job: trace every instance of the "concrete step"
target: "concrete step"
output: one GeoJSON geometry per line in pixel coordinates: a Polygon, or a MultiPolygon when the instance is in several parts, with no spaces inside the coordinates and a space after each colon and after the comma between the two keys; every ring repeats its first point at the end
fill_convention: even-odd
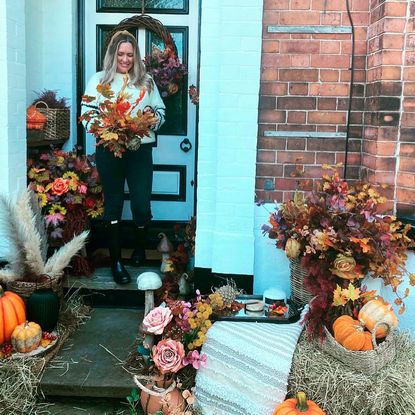
{"type": "Polygon", "coordinates": [[[105,267],[97,268],[92,276],[88,277],[80,276],[75,277],[71,276],[66,277],[63,283],[65,291],[70,293],[75,290],[79,290],[80,294],[84,296],[85,302],[93,307],[109,306],[112,307],[126,307],[137,308],[144,306],[144,293],[138,290],[136,281],[138,276],[143,272],[151,271],[160,274],[160,263],[153,264],[149,261],[143,266],[139,268],[125,265],[131,276],[131,282],[128,284],[120,285],[115,283],[112,276],[110,267],[105,267]]]}
{"type": "Polygon", "coordinates": [[[125,398],[135,386],[131,375],[124,370],[120,361],[125,361],[133,347],[143,315],[143,309],[101,308],[92,309],[91,319],[77,330],[66,342],[57,355],[48,365],[43,374],[40,387],[45,396],[56,396],[100,398],[125,398]]]}

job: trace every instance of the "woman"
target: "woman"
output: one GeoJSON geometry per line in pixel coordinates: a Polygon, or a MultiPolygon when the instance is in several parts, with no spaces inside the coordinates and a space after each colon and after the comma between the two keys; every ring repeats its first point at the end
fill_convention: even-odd
{"type": "MultiPolygon", "coordinates": [[[[105,202],[104,211],[104,219],[108,224],[108,233],[112,272],[115,282],[126,285],[130,280],[130,276],[121,261],[121,249],[119,229],[123,206],[125,181],[127,181],[130,195],[132,216],[135,224],[136,240],[136,246],[132,258],[134,265],[139,266],[144,259],[145,238],[147,225],[152,218],[150,204],[153,174],[152,145],[155,141],[155,133],[164,122],[165,106],[151,76],[146,73],[146,69],[142,61],[136,39],[128,31],[119,31],[114,34],[109,44],[104,58],[103,71],[96,73],[90,80],[85,91],[85,95],[96,97],[95,101],[88,103],[82,103],[82,114],[97,106],[104,98],[97,93],[97,84],[110,84],[115,97],[122,88],[124,78],[127,73],[130,80],[125,91],[132,96],[128,99],[132,104],[145,88],[145,93],[136,110],[148,112],[155,116],[155,122],[150,128],[150,135],[142,138],[140,147],[136,150],[127,149],[121,158],[115,157],[111,151],[101,145],[96,148],[96,163],[103,189],[105,202]]],[[[85,127],[88,128],[88,123],[84,122],[85,127]]]]}

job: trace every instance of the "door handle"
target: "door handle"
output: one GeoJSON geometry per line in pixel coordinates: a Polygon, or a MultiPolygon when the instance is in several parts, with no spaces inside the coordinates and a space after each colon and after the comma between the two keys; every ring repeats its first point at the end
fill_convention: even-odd
{"type": "Polygon", "coordinates": [[[187,138],[185,138],[180,144],[180,148],[183,152],[187,153],[188,152],[192,149],[192,145],[189,139],[187,138]]]}

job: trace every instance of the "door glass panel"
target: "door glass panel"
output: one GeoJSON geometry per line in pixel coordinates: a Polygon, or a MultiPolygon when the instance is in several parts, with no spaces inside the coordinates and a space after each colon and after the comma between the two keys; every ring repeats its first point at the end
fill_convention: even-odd
{"type": "Polygon", "coordinates": [[[142,5],[142,1],[144,1],[145,7],[145,12],[150,13],[171,13],[188,14],[188,0],[97,0],[97,12],[112,12],[116,11],[121,12],[141,12],[142,5]]]}
{"type": "MultiPolygon", "coordinates": [[[[173,95],[163,99],[166,106],[166,119],[164,124],[159,131],[159,134],[164,135],[187,135],[187,106],[188,102],[187,93],[187,76],[185,76],[182,81],[182,85],[179,91],[173,95]]],[[[169,27],[169,30],[175,42],[180,60],[185,64],[187,64],[187,53],[188,33],[187,28],[169,27]]],[[[153,48],[159,48],[160,50],[164,50],[164,43],[157,35],[151,32],[147,32],[147,49],[146,54],[149,54],[153,48]]]]}

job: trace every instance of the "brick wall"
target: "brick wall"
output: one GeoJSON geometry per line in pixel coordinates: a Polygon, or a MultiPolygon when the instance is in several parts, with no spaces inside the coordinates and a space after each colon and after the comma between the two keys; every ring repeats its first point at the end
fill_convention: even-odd
{"type": "MultiPolygon", "coordinates": [[[[333,164],[344,161],[345,135],[349,89],[351,52],[351,33],[345,33],[350,26],[345,0],[264,0],[263,43],[257,162],[256,194],[259,199],[280,201],[290,197],[299,180],[304,189],[311,188],[315,179],[320,177],[322,163],[333,164]],[[292,178],[296,161],[304,167],[304,178],[292,178]],[[311,28],[335,33],[298,33],[311,28]]],[[[415,42],[414,25],[415,1],[397,0],[350,0],[350,7],[355,29],[355,84],[353,92],[347,178],[366,177],[372,182],[391,185],[385,192],[390,201],[388,207],[414,215],[415,185],[415,98],[415,42]]]]}

